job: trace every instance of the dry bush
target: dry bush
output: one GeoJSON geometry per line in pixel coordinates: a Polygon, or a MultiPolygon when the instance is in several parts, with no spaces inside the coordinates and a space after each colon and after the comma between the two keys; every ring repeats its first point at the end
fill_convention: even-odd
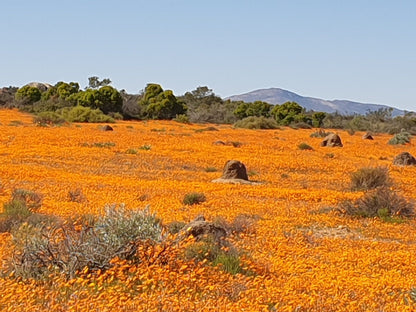
{"type": "Polygon", "coordinates": [[[384,167],[364,167],[351,174],[351,190],[368,190],[373,189],[379,187],[389,186],[391,183],[389,175],[388,168],[384,167]]]}
{"type": "Polygon", "coordinates": [[[162,238],[162,227],[159,219],[146,208],[142,210],[127,210],[122,204],[118,208],[113,205],[105,207],[105,214],[98,217],[83,217],[76,221],[68,221],[56,227],[35,225],[24,223],[16,230],[12,232],[15,249],[13,257],[8,264],[9,270],[17,276],[25,278],[46,278],[51,272],[59,272],[64,274],[69,278],[75,277],[76,273],[86,267],[92,270],[98,269],[105,270],[111,267],[111,260],[115,258],[126,259],[133,259],[136,254],[140,241],[148,240],[158,243],[162,238]]]}
{"type": "Polygon", "coordinates": [[[408,201],[403,197],[399,195],[388,187],[381,187],[366,193],[360,198],[354,201],[344,201],[339,205],[339,209],[342,213],[354,216],[363,217],[379,217],[386,221],[395,217],[400,218],[404,217],[408,218],[414,216],[414,203],[408,201]]]}

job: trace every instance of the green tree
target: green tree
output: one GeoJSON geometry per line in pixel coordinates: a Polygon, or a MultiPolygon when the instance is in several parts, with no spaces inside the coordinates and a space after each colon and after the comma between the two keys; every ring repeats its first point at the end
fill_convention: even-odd
{"type": "Polygon", "coordinates": [[[88,89],[84,91],[79,92],[69,97],[72,101],[73,99],[77,105],[80,105],[85,107],[89,107],[93,109],[99,109],[105,114],[113,112],[121,112],[122,108],[123,100],[121,94],[114,88],[110,86],[105,86],[98,89],[88,89]]]}
{"type": "Polygon", "coordinates": [[[35,103],[41,99],[41,95],[42,95],[41,91],[37,88],[32,86],[27,85],[18,89],[15,95],[15,100],[20,104],[26,105],[35,103]]]}
{"type": "Polygon", "coordinates": [[[88,87],[92,89],[97,89],[101,87],[108,86],[110,83],[111,85],[111,80],[107,78],[104,79],[100,81],[99,78],[100,77],[94,76],[88,78],[89,84],[89,86],[88,87]]]}
{"type": "Polygon", "coordinates": [[[263,116],[266,117],[270,117],[270,113],[273,106],[273,105],[270,104],[266,102],[258,101],[256,101],[252,103],[247,103],[243,102],[237,106],[236,111],[235,109],[234,113],[237,117],[241,119],[246,118],[252,116],[259,117],[263,116]]]}
{"type": "Polygon", "coordinates": [[[320,127],[323,125],[323,121],[325,118],[327,114],[324,112],[315,112],[313,113],[312,114],[312,121],[313,127],[319,128],[320,127]]]}
{"type": "Polygon", "coordinates": [[[187,108],[185,104],[177,99],[171,90],[164,91],[160,85],[156,84],[148,84],[146,87],[143,98],[139,102],[139,106],[143,107],[144,117],[152,119],[172,119],[176,117],[176,115],[185,114],[187,110],[187,108]]]}
{"type": "Polygon", "coordinates": [[[295,102],[286,102],[286,103],[279,105],[275,105],[271,112],[272,115],[279,124],[284,125],[288,125],[293,122],[295,121],[299,121],[299,116],[297,119],[296,116],[301,114],[304,113],[304,108],[295,102]]]}

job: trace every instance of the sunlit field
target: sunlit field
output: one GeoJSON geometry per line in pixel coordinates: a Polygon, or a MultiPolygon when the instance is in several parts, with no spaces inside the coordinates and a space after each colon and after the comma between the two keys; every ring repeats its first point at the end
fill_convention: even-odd
{"type": "MultiPolygon", "coordinates": [[[[167,246],[167,259],[160,261],[156,247],[151,250],[143,250],[143,260],[138,266],[114,259],[114,267],[107,271],[90,272],[86,269],[72,280],[56,274],[49,280],[29,280],[3,275],[0,279],[0,311],[24,311],[416,311],[416,221],[411,219],[400,222],[387,222],[377,218],[358,218],[340,214],[334,209],[341,201],[360,198],[364,192],[350,190],[350,174],[364,167],[386,166],[394,183],[390,187],[409,200],[416,200],[416,166],[401,167],[392,165],[394,156],[405,150],[416,156],[415,142],[405,145],[389,145],[390,134],[376,134],[373,141],[362,139],[362,133],[349,134],[345,131],[338,131],[344,146],[333,148],[320,146],[322,139],[309,136],[317,129],[297,129],[256,130],[234,129],[229,125],[185,124],[172,121],[120,121],[111,125],[115,131],[103,131],[99,124],[70,124],[57,127],[40,127],[33,123],[33,117],[14,110],[0,110],[0,211],[15,189],[27,189],[43,195],[43,201],[39,212],[64,218],[86,214],[101,214],[106,204],[124,204],[130,209],[149,207],[166,224],[175,221],[189,222],[201,214],[209,221],[221,217],[230,222],[240,215],[251,215],[255,221],[250,231],[233,238],[232,243],[244,252],[241,260],[249,273],[233,275],[216,266],[183,259],[180,245],[167,246]],[[250,180],[262,182],[254,185],[212,183],[221,176],[224,165],[231,158],[245,163],[250,180]],[[206,201],[197,205],[183,205],[184,195],[192,192],[204,193],[206,201]],[[297,146],[303,142],[314,150],[302,150],[297,146]],[[77,201],[71,198],[71,194],[81,194],[77,201]],[[218,146],[217,141],[227,143],[218,146]]],[[[2,233],[0,243],[0,254],[5,262],[14,250],[10,233],[2,233]]]]}

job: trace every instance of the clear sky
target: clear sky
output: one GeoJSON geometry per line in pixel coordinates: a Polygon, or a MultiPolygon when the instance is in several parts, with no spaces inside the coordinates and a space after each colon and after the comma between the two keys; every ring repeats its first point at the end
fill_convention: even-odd
{"type": "Polygon", "coordinates": [[[340,99],[389,105],[408,110],[416,110],[416,0],[410,0],[232,0],[212,0],[208,1],[190,0],[121,0],[115,1],[99,0],[45,1],[14,0],[1,3],[0,86],[21,86],[32,81],[55,83],[59,81],[77,81],[84,87],[88,84],[88,77],[111,78],[114,87],[135,93],[145,88],[146,84],[152,82],[161,84],[164,89],[172,89],[176,96],[206,85],[221,97],[244,93],[263,88],[277,87],[300,94],[329,100],[340,99]]]}

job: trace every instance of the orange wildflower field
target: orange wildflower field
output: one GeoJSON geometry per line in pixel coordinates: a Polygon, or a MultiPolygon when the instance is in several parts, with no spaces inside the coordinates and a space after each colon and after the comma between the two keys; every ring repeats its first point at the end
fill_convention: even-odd
{"type": "MultiPolygon", "coordinates": [[[[241,214],[257,216],[252,230],[235,238],[233,244],[244,251],[243,264],[252,273],[231,275],[217,266],[183,260],[178,254],[182,251],[175,245],[168,246],[170,261],[144,261],[135,265],[115,259],[113,267],[105,272],[90,272],[86,269],[75,278],[69,280],[58,274],[49,281],[25,280],[3,275],[0,279],[0,311],[24,311],[416,311],[416,222],[413,218],[400,223],[382,221],[378,218],[356,218],[339,214],[327,207],[335,207],[343,200],[360,198],[364,193],[350,190],[350,174],[364,167],[387,166],[395,190],[409,200],[416,199],[416,166],[401,167],[392,165],[393,158],[404,150],[416,155],[415,144],[394,146],[387,144],[392,135],[379,134],[371,141],[362,139],[362,133],[349,134],[345,131],[337,131],[345,145],[341,148],[320,147],[321,139],[309,136],[317,129],[292,129],[258,130],[236,129],[229,125],[184,124],[171,121],[119,121],[112,125],[115,131],[102,131],[97,124],[72,124],[56,127],[40,127],[33,123],[33,116],[13,110],[0,110],[0,210],[9,200],[14,189],[21,188],[42,194],[43,200],[40,212],[65,218],[78,214],[100,214],[106,204],[125,204],[127,208],[144,208],[147,204],[165,224],[174,221],[189,222],[202,213],[208,221],[220,217],[230,221],[241,214]],[[251,180],[262,182],[254,185],[212,183],[221,176],[225,162],[231,159],[239,160],[245,164],[251,180]],[[204,193],[206,201],[198,205],[183,205],[184,195],[192,192],[204,193]],[[71,202],[68,193],[80,189],[86,200],[71,202]],[[300,150],[298,145],[305,142],[314,150],[300,150]],[[219,140],[235,144],[214,145],[219,140]]],[[[3,232],[0,241],[0,254],[4,263],[12,251],[12,236],[3,232]]],[[[158,252],[156,247],[142,249],[143,257],[151,258],[158,252]]]]}

